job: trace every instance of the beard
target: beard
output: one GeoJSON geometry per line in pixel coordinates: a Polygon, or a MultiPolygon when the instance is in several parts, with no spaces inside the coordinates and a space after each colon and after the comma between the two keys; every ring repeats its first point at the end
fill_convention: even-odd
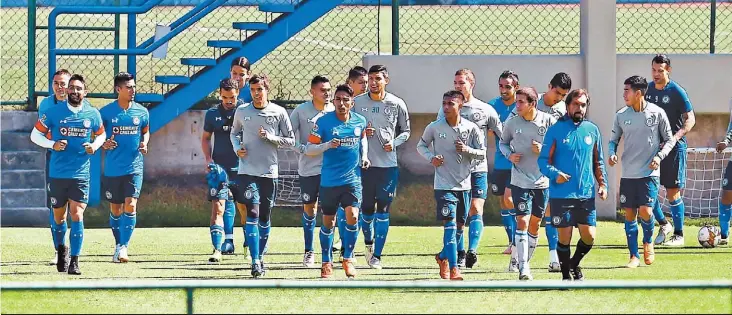
{"type": "Polygon", "coordinates": [[[584,115],[580,114],[582,113],[577,112],[571,116],[572,120],[576,123],[579,123],[583,121],[584,119],[584,115]]]}
{"type": "Polygon", "coordinates": [[[82,99],[81,98],[79,95],[73,94],[69,94],[67,97],[69,103],[74,105],[78,105],[80,104],[82,99]]]}

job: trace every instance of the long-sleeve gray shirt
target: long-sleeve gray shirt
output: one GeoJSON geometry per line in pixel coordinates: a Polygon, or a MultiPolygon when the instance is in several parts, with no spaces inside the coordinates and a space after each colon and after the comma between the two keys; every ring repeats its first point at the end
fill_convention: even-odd
{"type": "Polygon", "coordinates": [[[652,170],[649,166],[656,155],[663,160],[675,146],[675,139],[672,135],[670,124],[665,111],[654,103],[646,102],[646,106],[640,112],[636,112],[632,107],[627,106],[617,111],[609,144],[609,156],[615,155],[620,139],[624,137],[624,150],[621,158],[622,170],[621,178],[643,178],[651,176],[660,176],[660,169],[652,170]]]}
{"type": "Polygon", "coordinates": [[[283,107],[273,103],[268,103],[264,108],[258,109],[254,105],[238,107],[234,115],[234,119],[230,136],[233,148],[235,152],[244,147],[247,151],[247,156],[239,159],[238,174],[244,174],[259,177],[278,178],[278,146],[290,147],[295,144],[292,126],[286,111],[283,107]],[[259,131],[262,127],[266,132],[266,138],[260,137],[259,131]],[[241,135],[241,141],[237,136],[241,135]]]}
{"type": "Polygon", "coordinates": [[[364,116],[375,130],[374,135],[368,138],[369,147],[368,154],[368,158],[371,162],[371,167],[378,167],[385,168],[398,166],[397,161],[397,147],[406,142],[410,136],[411,130],[409,116],[406,104],[402,99],[392,94],[387,92],[384,99],[379,101],[371,99],[368,93],[356,97],[353,111],[364,116]],[[390,141],[393,145],[393,150],[387,153],[382,147],[390,141]],[[396,135],[397,129],[402,133],[396,135]]]}
{"type": "MultiPolygon", "coordinates": [[[[487,130],[492,130],[500,139],[503,127],[497,112],[493,107],[482,101],[474,97],[471,100],[464,103],[460,111],[460,116],[476,124],[480,129],[484,144],[486,143],[487,135],[487,130]]],[[[487,172],[488,170],[487,159],[480,159],[473,163],[471,172],[487,172]]],[[[445,117],[441,105],[437,117],[438,120],[445,117]]]]}
{"type": "Polygon", "coordinates": [[[499,144],[499,148],[502,154],[507,158],[513,153],[518,153],[522,154],[519,163],[513,163],[511,170],[511,184],[524,189],[545,189],[549,187],[549,179],[541,173],[538,163],[539,154],[533,152],[532,148],[534,140],[539,143],[539,151],[541,151],[541,145],[544,141],[544,137],[549,127],[556,123],[557,119],[553,115],[537,110],[536,115],[533,120],[529,121],[520,116],[515,116],[508,119],[504,124],[503,135],[499,144]]]}
{"type": "Polygon", "coordinates": [[[431,123],[426,127],[417,147],[419,154],[429,161],[434,157],[440,155],[445,159],[442,165],[435,168],[434,185],[435,190],[464,191],[471,189],[471,168],[472,160],[486,159],[486,149],[480,129],[477,125],[466,119],[460,119],[455,127],[450,126],[445,119],[441,118],[431,123]],[[456,140],[460,140],[469,147],[467,152],[458,154],[455,144],[456,140]],[[430,144],[433,150],[429,149],[430,144]]]}
{"type": "MultiPolygon", "coordinates": [[[[546,105],[544,99],[544,95],[547,93],[543,93],[538,95],[538,99],[536,108],[540,111],[552,115],[557,120],[566,114],[566,104],[563,100],[551,106],[546,105]]],[[[516,108],[510,113],[509,118],[517,115],[516,108]]]]}
{"type": "Polygon", "coordinates": [[[333,104],[327,103],[322,111],[316,109],[312,101],[308,101],[297,106],[290,115],[290,119],[294,131],[295,141],[294,150],[300,153],[298,163],[298,174],[301,176],[315,176],[321,174],[322,163],[323,159],[322,155],[312,156],[306,155],[304,151],[306,146],[308,137],[313,127],[318,119],[326,114],[335,110],[333,104]]]}

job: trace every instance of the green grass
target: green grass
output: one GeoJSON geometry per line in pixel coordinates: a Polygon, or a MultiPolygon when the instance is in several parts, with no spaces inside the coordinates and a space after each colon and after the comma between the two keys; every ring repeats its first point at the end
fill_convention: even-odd
{"type": "MultiPolygon", "coordinates": [[[[576,313],[729,313],[732,309],[732,291],[716,289],[674,290],[610,290],[591,291],[441,290],[361,289],[357,290],[329,289],[269,289],[247,290],[212,289],[196,291],[194,308],[199,312],[216,313],[228,312],[267,313],[337,312],[440,313],[508,312],[539,313],[571,312],[576,313]]],[[[130,250],[132,263],[116,265],[110,262],[113,249],[111,232],[107,229],[87,229],[81,265],[83,275],[75,277],[57,273],[54,267],[45,265],[52,254],[48,229],[2,229],[0,248],[3,254],[0,263],[2,281],[66,281],[71,279],[123,281],[132,279],[155,280],[192,279],[239,279],[249,281],[249,262],[240,254],[226,257],[221,265],[210,265],[206,263],[210,248],[208,228],[136,229],[130,250]]],[[[593,280],[693,280],[732,279],[732,252],[731,248],[702,249],[690,233],[683,248],[658,248],[656,263],[633,270],[622,268],[628,259],[622,224],[608,222],[599,224],[596,245],[583,262],[586,278],[593,280]]],[[[169,313],[185,311],[184,292],[180,291],[96,291],[14,292],[2,291],[2,313],[80,313],[169,313]]],[[[378,271],[367,269],[361,252],[362,245],[357,246],[358,280],[438,280],[437,267],[432,256],[441,246],[442,230],[437,227],[393,227],[383,257],[384,270],[378,271]]],[[[270,253],[267,257],[267,279],[291,279],[318,280],[319,269],[304,269],[300,264],[302,252],[302,229],[274,227],[271,236],[270,253]]],[[[485,231],[481,244],[479,266],[464,273],[467,280],[503,281],[516,280],[517,274],[504,272],[509,258],[501,253],[507,240],[502,228],[488,227],[485,231]]],[[[543,235],[534,260],[533,272],[536,280],[557,279],[558,275],[546,272],[547,252],[543,235]]],[[[346,279],[338,267],[335,273],[335,280],[346,279]]],[[[235,234],[237,245],[241,240],[241,230],[237,229],[235,234]]]]}

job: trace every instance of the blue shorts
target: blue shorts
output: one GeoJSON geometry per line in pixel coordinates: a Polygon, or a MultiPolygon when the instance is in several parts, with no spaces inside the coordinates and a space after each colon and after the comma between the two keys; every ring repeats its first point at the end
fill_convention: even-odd
{"type": "Polygon", "coordinates": [[[302,203],[305,204],[313,204],[318,201],[319,196],[321,175],[317,175],[313,176],[299,176],[299,182],[300,186],[302,203]]]}
{"type": "Polygon", "coordinates": [[[362,199],[362,188],[359,182],[356,184],[345,185],[333,187],[320,187],[320,193],[321,205],[323,214],[331,216],[336,214],[339,207],[345,208],[350,207],[360,208],[362,199]]]}
{"type": "Polygon", "coordinates": [[[728,162],[728,163],[724,172],[724,175],[722,181],[722,189],[727,191],[732,190],[732,161],[728,162]]]}
{"type": "Polygon", "coordinates": [[[466,224],[470,203],[470,191],[460,191],[436,190],[434,192],[436,203],[436,219],[442,221],[456,219],[457,223],[462,224],[466,224]]]}
{"type": "Polygon", "coordinates": [[[500,196],[504,195],[506,187],[509,187],[511,180],[511,170],[502,170],[498,169],[494,170],[491,176],[491,191],[493,195],[500,196]]]}
{"type": "Polygon", "coordinates": [[[207,196],[208,201],[229,200],[234,200],[234,198],[238,192],[238,186],[237,182],[238,174],[233,171],[227,171],[227,175],[229,180],[228,184],[223,187],[217,189],[215,188],[209,188],[207,196]]]}
{"type": "Polygon", "coordinates": [[[655,176],[650,176],[643,178],[621,178],[620,183],[620,204],[622,208],[636,209],[642,206],[647,206],[652,207],[657,199],[659,187],[659,178],[655,176]]]}
{"type": "Polygon", "coordinates": [[[143,174],[128,174],[130,175],[116,176],[112,177],[104,176],[102,180],[102,187],[104,194],[106,200],[113,204],[124,204],[126,198],[139,198],[143,180],[143,174]]]}
{"type": "Polygon", "coordinates": [[[552,218],[552,224],[556,227],[560,228],[565,227],[573,227],[579,225],[583,225],[596,226],[596,217],[595,198],[590,198],[588,199],[550,199],[551,212],[552,218]]]}
{"type": "Polygon", "coordinates": [[[277,179],[272,178],[260,177],[242,174],[238,174],[237,180],[238,188],[234,197],[237,202],[243,204],[248,208],[251,209],[254,204],[260,205],[260,213],[264,210],[270,210],[275,205],[276,187],[277,179]]]}
{"type": "Polygon", "coordinates": [[[520,216],[531,215],[539,218],[543,218],[548,202],[548,189],[525,189],[512,185],[511,187],[512,197],[515,204],[515,214],[520,216]]]}
{"type": "Polygon", "coordinates": [[[399,175],[399,168],[397,167],[382,168],[376,167],[372,167],[362,170],[363,204],[364,211],[367,213],[373,213],[376,207],[375,206],[376,202],[387,205],[391,203],[396,193],[397,186],[399,175]]]}
{"type": "Polygon", "coordinates": [[[674,148],[669,154],[669,155],[662,160],[660,166],[660,184],[667,188],[684,188],[686,179],[687,154],[686,149],[680,149],[674,148]]]}
{"type": "Polygon", "coordinates": [[[57,208],[64,207],[69,199],[78,202],[86,204],[89,199],[89,179],[66,179],[50,178],[49,185],[49,194],[52,207],[57,208]]]}
{"type": "Polygon", "coordinates": [[[472,172],[471,175],[471,197],[478,199],[487,199],[487,188],[488,182],[487,177],[487,172],[472,172]]]}

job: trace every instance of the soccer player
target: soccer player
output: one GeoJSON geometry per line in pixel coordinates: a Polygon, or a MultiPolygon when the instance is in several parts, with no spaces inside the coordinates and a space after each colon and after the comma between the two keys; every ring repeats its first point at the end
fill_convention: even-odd
{"type": "Polygon", "coordinates": [[[233,60],[230,69],[230,77],[237,85],[237,89],[239,90],[238,99],[241,103],[248,103],[252,102],[252,97],[249,91],[250,87],[249,88],[248,80],[251,74],[251,65],[246,57],[240,57],[233,60]]]}
{"type": "Polygon", "coordinates": [[[362,94],[367,92],[366,87],[367,89],[368,75],[367,71],[364,67],[356,66],[349,70],[349,72],[346,84],[353,89],[354,95],[358,96],[362,94]]]}
{"type": "Polygon", "coordinates": [[[249,106],[241,106],[236,109],[230,137],[233,148],[239,158],[238,175],[237,179],[239,187],[235,198],[240,215],[246,216],[246,224],[245,228],[247,240],[252,261],[251,273],[256,279],[264,274],[263,252],[266,247],[270,232],[270,217],[276,194],[276,181],[278,177],[278,146],[291,147],[295,144],[291,122],[285,108],[269,101],[269,78],[265,75],[254,75],[249,80],[251,94],[254,102],[249,106]]]}
{"type": "Polygon", "coordinates": [[[310,91],[313,100],[297,106],[290,115],[290,119],[295,135],[295,150],[300,153],[298,164],[298,170],[303,206],[302,220],[304,235],[305,252],[303,258],[303,266],[310,268],[315,266],[315,258],[313,245],[317,206],[320,191],[321,169],[323,162],[323,156],[311,156],[304,154],[309,135],[318,119],[335,109],[330,102],[331,94],[331,84],[328,78],[319,74],[311,80],[310,91]]]}
{"type": "Polygon", "coordinates": [[[70,76],[66,106],[54,106],[40,117],[31,134],[31,141],[44,148],[53,149],[49,171],[49,193],[54,212],[54,224],[52,231],[57,235],[54,239],[58,254],[57,271],[77,275],[81,274],[78,259],[81,252],[84,232],[83,213],[88,202],[90,173],[90,158],[104,143],[106,135],[99,111],[83,100],[87,93],[84,77],[78,74],[70,76]],[[65,236],[67,229],[67,204],[68,202],[71,218],[70,249],[65,246],[65,236]],[[50,139],[45,136],[50,133],[50,139]]]}
{"type": "MultiPolygon", "coordinates": [[[[502,196],[500,202],[502,222],[507,235],[509,244],[503,254],[511,254],[514,259],[514,263],[509,267],[509,271],[518,271],[518,265],[515,254],[513,254],[513,241],[516,222],[513,216],[514,208],[511,191],[509,187],[511,180],[511,171],[512,165],[510,161],[504,157],[498,148],[501,139],[496,134],[495,139],[496,148],[494,162],[494,169],[491,180],[491,191],[494,196],[502,196]]],[[[498,113],[501,122],[505,122],[515,107],[516,91],[519,87],[519,78],[517,74],[512,71],[508,70],[500,74],[498,82],[500,95],[488,102],[498,113]]]]}
{"type": "MultiPolygon", "coordinates": [[[[732,217],[732,158],[731,156],[724,173],[724,178],[722,182],[722,196],[719,203],[719,217],[721,237],[719,245],[728,245],[729,243],[730,218],[732,217]]],[[[724,139],[717,144],[716,149],[718,153],[720,153],[727,148],[732,141],[732,99],[730,102],[731,118],[727,130],[727,132],[724,139]]]]}
{"type": "Polygon", "coordinates": [[[589,94],[583,89],[575,89],[566,96],[567,114],[550,127],[546,133],[538,161],[541,172],[550,179],[549,192],[552,211],[552,222],[558,229],[559,234],[558,253],[563,280],[582,280],[584,277],[579,264],[591,249],[594,242],[596,221],[595,193],[603,200],[607,198],[607,175],[604,163],[601,134],[597,126],[593,123],[585,119],[590,102],[589,94]],[[574,225],[578,227],[581,239],[577,243],[575,254],[570,258],[570,244],[574,225]]]}
{"type": "Polygon", "coordinates": [[[549,127],[556,123],[556,118],[552,115],[536,109],[538,96],[533,88],[523,87],[516,91],[516,109],[518,115],[508,119],[504,126],[499,148],[502,154],[513,163],[511,174],[511,190],[514,200],[518,205],[516,210],[517,222],[514,239],[516,246],[520,280],[532,280],[529,262],[533,255],[538,239],[538,230],[548,202],[547,190],[549,186],[549,179],[542,174],[537,163],[538,157],[541,150],[544,137],[549,127]]]}
{"type": "Polygon", "coordinates": [[[371,163],[371,167],[363,171],[363,192],[362,217],[364,222],[362,226],[366,248],[365,254],[368,265],[374,269],[381,269],[381,257],[389,229],[389,210],[395,194],[399,175],[396,150],[401,145],[407,141],[410,135],[410,122],[406,103],[400,98],[386,91],[386,86],[390,80],[386,67],[382,65],[373,65],[368,72],[368,81],[369,89],[368,93],[355,98],[354,111],[366,117],[369,126],[365,129],[369,144],[368,158],[371,163]],[[397,136],[397,130],[401,131],[397,136]]]}
{"type": "Polygon", "coordinates": [[[370,164],[368,157],[368,142],[365,136],[365,130],[367,126],[366,118],[356,112],[352,112],[354,91],[347,85],[338,85],[336,89],[334,100],[336,109],[335,113],[331,112],[318,119],[312,128],[306,148],[306,154],[313,156],[322,154],[322,172],[320,178],[320,188],[323,217],[323,224],[320,230],[320,241],[322,253],[322,259],[321,278],[329,278],[333,275],[332,252],[333,236],[336,212],[338,208],[344,208],[346,224],[344,232],[341,236],[343,240],[343,254],[342,267],[347,277],[352,278],[356,276],[356,271],[353,260],[353,255],[358,232],[358,219],[362,193],[361,174],[361,168],[368,168],[370,164]]]}
{"type": "MultiPolygon", "coordinates": [[[[465,222],[462,217],[457,217],[457,229],[456,233],[458,256],[458,267],[472,268],[478,260],[477,251],[483,229],[483,210],[485,201],[487,197],[487,162],[484,158],[471,165],[471,193],[470,208],[467,219],[470,229],[467,256],[464,246],[463,234],[465,222]]],[[[460,116],[476,124],[480,129],[484,145],[488,130],[501,138],[502,124],[498,115],[494,108],[473,95],[473,90],[475,86],[475,76],[471,69],[459,69],[454,76],[454,88],[462,93],[465,99],[460,109],[460,116]]],[[[438,112],[438,120],[445,117],[442,106],[438,112]]]]}
{"type": "Polygon", "coordinates": [[[105,197],[110,203],[110,216],[109,221],[115,240],[115,250],[112,261],[116,263],[125,263],[129,261],[128,252],[129,243],[136,225],[137,203],[143,183],[143,155],[148,152],[149,132],[149,114],[147,109],[134,101],[136,88],[134,75],[122,71],[114,77],[114,88],[118,96],[117,100],[103,107],[100,112],[105,130],[110,131],[110,136],[104,143],[102,147],[106,152],[104,162],[104,175],[102,184],[105,197]]]}
{"type": "Polygon", "coordinates": [[[465,97],[462,91],[452,90],[443,94],[442,107],[442,116],[427,126],[417,146],[418,152],[435,167],[434,182],[434,193],[437,205],[436,209],[437,219],[443,221],[444,226],[443,241],[443,250],[434,257],[440,268],[440,275],[441,279],[459,280],[463,279],[457,263],[458,249],[456,230],[457,222],[465,222],[469,207],[468,203],[471,195],[471,173],[476,161],[485,159],[486,152],[483,132],[479,126],[467,119],[461,118],[461,108],[464,104],[465,97]],[[428,146],[433,146],[431,151],[428,146]]]}
{"type": "MultiPolygon", "coordinates": [[[[242,104],[238,97],[240,92],[238,83],[231,79],[220,80],[219,91],[220,103],[206,112],[204,124],[204,130],[201,140],[201,146],[206,165],[207,171],[211,172],[216,170],[212,163],[222,168],[226,174],[226,183],[220,183],[214,180],[209,186],[208,199],[211,203],[210,233],[214,250],[209,259],[211,263],[221,262],[222,254],[233,254],[235,250],[233,230],[236,210],[233,198],[236,194],[238,187],[235,182],[238,166],[238,158],[234,152],[231,140],[231,131],[236,108],[242,104]],[[212,149],[211,144],[212,135],[214,139],[212,149]],[[220,237],[224,235],[225,241],[220,237]]],[[[247,252],[246,232],[245,230],[244,252],[247,252]]],[[[243,226],[245,222],[244,216],[241,216],[243,226]]]]}
{"type": "Polygon", "coordinates": [[[623,98],[627,106],[617,111],[614,122],[612,136],[609,142],[609,156],[608,165],[613,166],[619,161],[616,153],[620,140],[624,137],[624,149],[622,159],[622,174],[620,184],[620,203],[625,213],[625,229],[630,256],[630,260],[626,266],[630,268],[637,268],[640,264],[638,249],[638,234],[637,217],[640,216],[643,236],[644,261],[646,265],[652,264],[655,258],[654,249],[652,240],[654,223],[652,210],[658,194],[659,177],[660,173],[659,168],[661,162],[669,153],[675,145],[668,119],[663,109],[644,99],[648,84],[645,78],[638,76],[631,76],[624,81],[624,89],[623,98]]]}
{"type": "MultiPolygon", "coordinates": [[[[66,69],[60,69],[54,73],[52,84],[53,94],[43,99],[40,103],[38,109],[38,118],[42,117],[49,109],[59,104],[66,104],[68,82],[72,74],[66,69]]],[[[53,244],[58,243],[55,239],[56,235],[53,231],[53,227],[55,223],[53,207],[50,201],[50,194],[48,194],[47,207],[49,210],[49,222],[52,232],[53,244]]],[[[47,150],[46,155],[46,162],[45,166],[46,182],[50,182],[48,177],[49,171],[49,165],[51,158],[51,152],[54,150],[47,150]]],[[[56,265],[58,258],[57,253],[55,253],[53,258],[49,263],[49,265],[56,265]]],[[[54,252],[56,249],[54,244],[54,246],[54,252]]]]}
{"type": "Polygon", "coordinates": [[[653,209],[653,213],[660,226],[659,231],[654,243],[658,245],[662,244],[670,246],[683,246],[684,242],[683,234],[684,204],[680,191],[684,188],[686,179],[687,144],[685,135],[695,126],[695,116],[692,105],[686,92],[678,83],[670,79],[671,61],[666,55],[656,55],[652,60],[652,70],[653,82],[649,83],[646,95],[646,101],[654,103],[663,109],[668,117],[676,144],[670,155],[661,161],[660,174],[660,184],[666,188],[666,196],[670,203],[670,208],[673,218],[673,234],[669,240],[664,243],[672,227],[664,216],[660,203],[657,199],[653,209]]]}

